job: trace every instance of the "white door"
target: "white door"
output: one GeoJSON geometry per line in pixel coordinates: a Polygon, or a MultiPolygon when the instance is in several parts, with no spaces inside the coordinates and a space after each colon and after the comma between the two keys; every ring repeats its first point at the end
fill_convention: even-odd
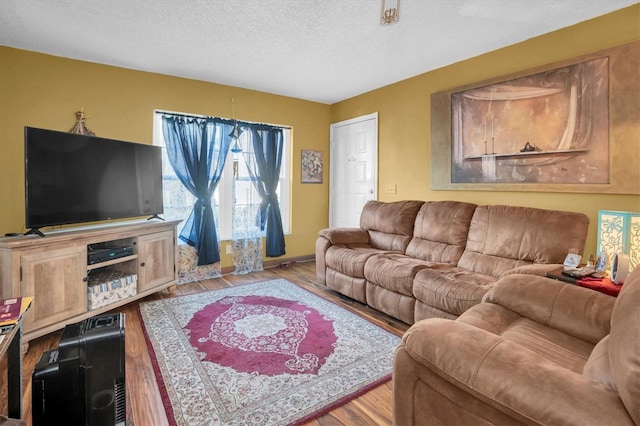
{"type": "Polygon", "coordinates": [[[362,208],[367,201],[377,199],[377,190],[378,114],[374,113],[349,120],[331,124],[330,129],[330,207],[329,227],[358,227],[362,208]]]}

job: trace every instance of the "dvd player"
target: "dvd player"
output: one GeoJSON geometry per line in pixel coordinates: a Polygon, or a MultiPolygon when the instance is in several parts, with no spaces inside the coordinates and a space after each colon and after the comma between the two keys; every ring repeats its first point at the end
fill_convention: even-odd
{"type": "Polygon", "coordinates": [[[98,248],[92,249],[88,251],[88,264],[90,265],[105,262],[110,260],[124,257],[128,256],[133,255],[133,247],[129,246],[122,247],[110,247],[98,248]]]}

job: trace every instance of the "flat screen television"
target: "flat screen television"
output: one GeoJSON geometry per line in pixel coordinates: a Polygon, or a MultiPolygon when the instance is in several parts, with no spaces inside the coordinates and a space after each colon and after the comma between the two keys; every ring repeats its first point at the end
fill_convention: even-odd
{"type": "Polygon", "coordinates": [[[25,185],[26,227],[31,229],[28,233],[39,233],[41,227],[144,216],[156,217],[163,212],[162,181],[162,160],[161,147],[150,145],[29,127],[25,127],[25,185]]]}

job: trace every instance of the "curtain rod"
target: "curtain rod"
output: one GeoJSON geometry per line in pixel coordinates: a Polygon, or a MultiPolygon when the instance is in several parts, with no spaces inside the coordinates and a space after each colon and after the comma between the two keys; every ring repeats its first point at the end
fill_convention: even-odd
{"type": "Polygon", "coordinates": [[[161,110],[158,109],[153,112],[160,114],[179,116],[191,118],[217,118],[225,120],[235,121],[239,123],[262,125],[277,127],[284,129],[292,129],[292,127],[290,126],[274,124],[258,122],[254,122],[245,120],[238,120],[234,118],[217,117],[198,114],[184,113],[161,110]]]}

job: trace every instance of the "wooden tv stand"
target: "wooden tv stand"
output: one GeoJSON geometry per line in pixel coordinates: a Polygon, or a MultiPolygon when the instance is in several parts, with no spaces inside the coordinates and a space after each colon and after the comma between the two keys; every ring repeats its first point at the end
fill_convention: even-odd
{"type": "Polygon", "coordinates": [[[176,251],[176,227],[179,221],[136,221],[50,231],[43,237],[34,235],[0,238],[0,299],[21,296],[34,296],[34,300],[23,325],[25,342],[62,328],[66,325],[106,312],[177,283],[176,251]],[[103,273],[124,274],[138,278],[132,290],[135,294],[99,307],[91,307],[88,301],[89,279],[103,273]],[[88,251],[106,244],[110,246],[132,246],[132,254],[89,265],[88,251]]]}

